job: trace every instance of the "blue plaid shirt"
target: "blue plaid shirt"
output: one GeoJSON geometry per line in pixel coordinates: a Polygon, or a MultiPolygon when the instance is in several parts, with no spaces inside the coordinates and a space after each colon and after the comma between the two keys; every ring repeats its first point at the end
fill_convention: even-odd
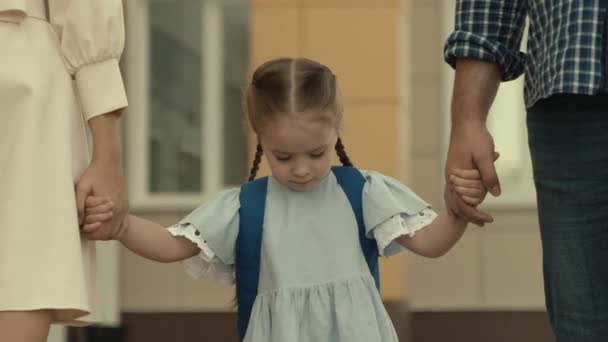
{"type": "Polygon", "coordinates": [[[503,82],[514,79],[526,71],[525,93],[526,106],[530,107],[538,100],[560,93],[593,95],[606,92],[607,82],[607,63],[605,54],[608,39],[607,26],[607,14],[608,0],[456,0],[456,21],[455,30],[449,37],[445,46],[445,60],[454,67],[457,58],[468,58],[482,60],[498,64],[503,82]],[[526,15],[529,19],[529,27],[527,55],[519,50],[524,29],[526,15]]]}

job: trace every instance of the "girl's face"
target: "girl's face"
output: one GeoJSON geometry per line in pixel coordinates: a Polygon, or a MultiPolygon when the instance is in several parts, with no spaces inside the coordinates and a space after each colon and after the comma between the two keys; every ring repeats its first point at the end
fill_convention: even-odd
{"type": "Polygon", "coordinates": [[[258,137],[268,161],[273,177],[282,184],[295,191],[306,191],[313,187],[329,173],[332,163],[333,152],[338,138],[338,129],[327,120],[312,119],[310,115],[277,115],[274,119],[264,124],[263,130],[258,137]]]}

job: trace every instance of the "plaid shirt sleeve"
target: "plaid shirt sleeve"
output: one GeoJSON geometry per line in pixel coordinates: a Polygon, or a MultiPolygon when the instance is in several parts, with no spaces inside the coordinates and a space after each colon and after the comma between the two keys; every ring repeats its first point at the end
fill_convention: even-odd
{"type": "Polygon", "coordinates": [[[524,72],[525,53],[519,51],[525,25],[526,9],[525,0],[456,0],[455,31],[448,37],[444,50],[444,56],[447,63],[454,67],[457,59],[462,58],[476,59],[498,64],[503,82],[513,80],[524,72]]]}

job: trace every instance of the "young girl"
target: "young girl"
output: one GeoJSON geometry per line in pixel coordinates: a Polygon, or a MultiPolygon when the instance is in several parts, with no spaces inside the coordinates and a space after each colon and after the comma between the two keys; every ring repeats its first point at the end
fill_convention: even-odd
{"type": "MultiPolygon", "coordinates": [[[[246,113],[259,142],[249,180],[254,180],[262,155],[266,156],[272,172],[270,177],[247,183],[243,186],[221,192],[170,229],[132,215],[125,220],[116,239],[141,256],[161,262],[184,261],[187,270],[197,277],[215,277],[233,282],[233,272],[236,276],[240,339],[249,342],[297,342],[301,341],[334,342],[398,341],[396,333],[384,308],[374,279],[377,274],[377,255],[388,256],[407,250],[429,257],[438,257],[447,252],[463,234],[466,223],[444,213],[437,214],[408,188],[397,181],[374,171],[364,171],[353,168],[339,136],[343,110],[335,75],[326,67],[309,59],[282,58],[270,61],[258,67],[246,92],[246,113]],[[344,168],[332,168],[332,152],[334,148],[344,168]],[[357,176],[362,181],[357,189],[357,176]]],[[[92,231],[102,222],[112,216],[112,203],[102,198],[90,197],[87,202],[85,231],[92,231]]],[[[468,179],[463,188],[481,188],[481,181],[468,179]]],[[[468,194],[473,199],[481,199],[486,192],[474,191],[468,194]]],[[[474,178],[466,174],[462,178],[474,178]]]]}

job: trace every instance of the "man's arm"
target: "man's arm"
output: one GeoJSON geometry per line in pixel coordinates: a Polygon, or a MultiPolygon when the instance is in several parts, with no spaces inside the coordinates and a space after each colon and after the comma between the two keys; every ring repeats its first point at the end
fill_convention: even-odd
{"type": "MultiPolygon", "coordinates": [[[[445,171],[446,183],[451,170],[456,168],[463,169],[475,168],[479,170],[485,187],[495,196],[499,195],[501,191],[497,175],[494,166],[494,145],[493,140],[486,127],[486,120],[488,112],[493,102],[500,83],[500,71],[496,64],[475,60],[461,59],[456,62],[456,73],[452,103],[452,114],[450,143],[445,171]]],[[[491,216],[472,207],[463,202],[450,188],[446,186],[445,195],[446,204],[452,213],[476,224],[481,225],[493,221],[491,216]]]]}

